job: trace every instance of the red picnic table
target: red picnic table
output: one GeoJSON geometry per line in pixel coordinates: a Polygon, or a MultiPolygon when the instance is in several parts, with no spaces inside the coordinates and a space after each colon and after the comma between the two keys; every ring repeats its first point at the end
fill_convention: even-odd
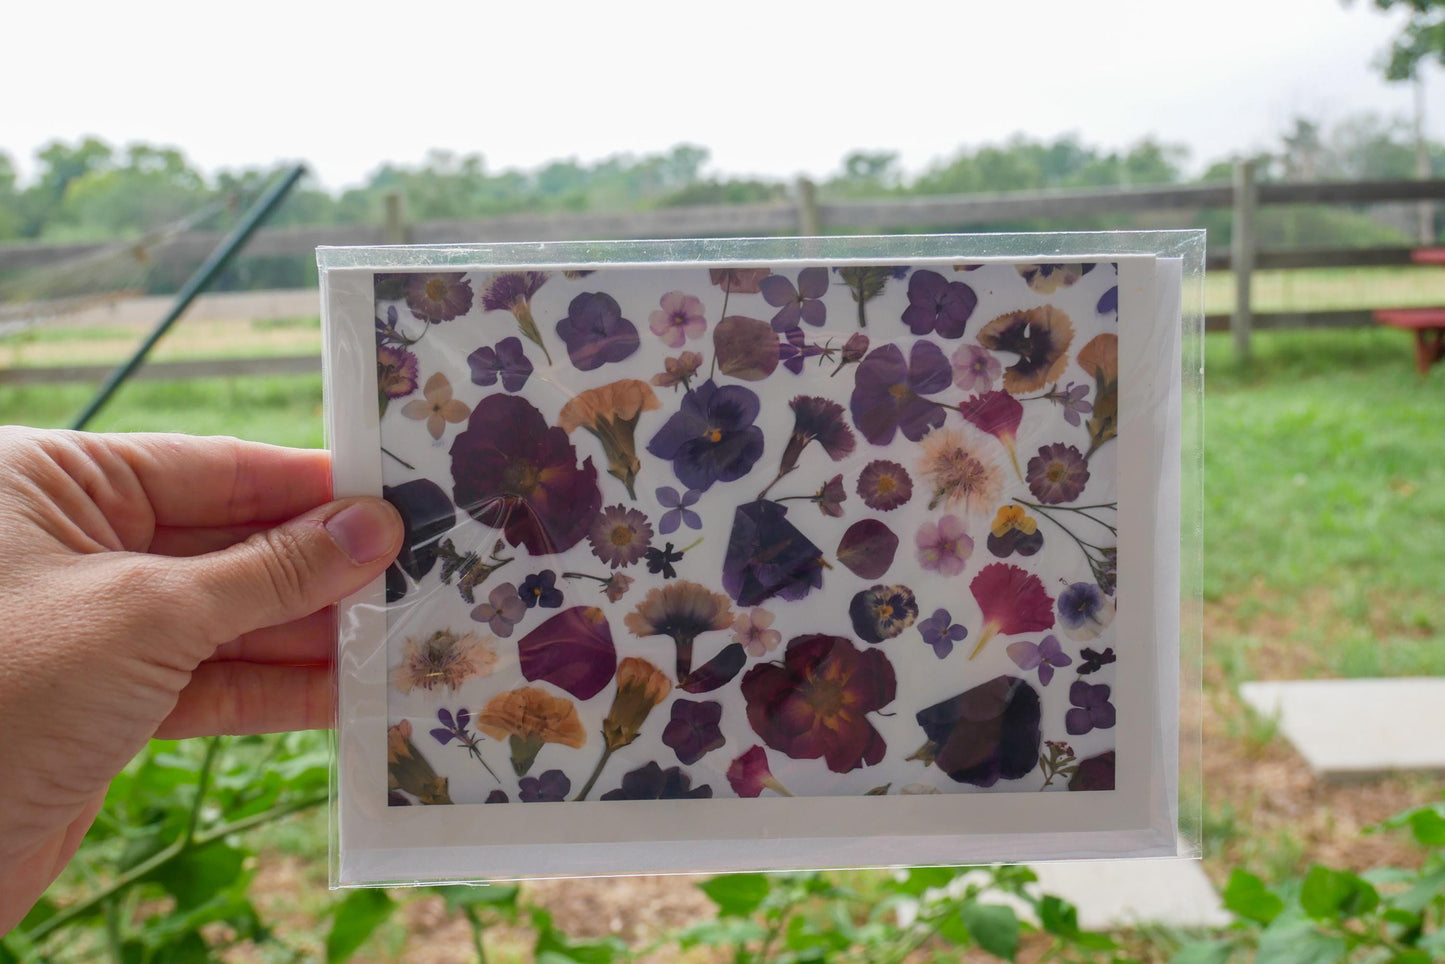
{"type": "MultiPolygon", "coordinates": [[[[1415,340],[1416,366],[1421,375],[1426,375],[1433,364],[1445,357],[1445,307],[1378,309],[1372,312],[1373,319],[1379,324],[1413,332],[1415,340]]],[[[1425,248],[1412,251],[1412,261],[1417,264],[1445,266],[1445,248],[1425,248]]]]}

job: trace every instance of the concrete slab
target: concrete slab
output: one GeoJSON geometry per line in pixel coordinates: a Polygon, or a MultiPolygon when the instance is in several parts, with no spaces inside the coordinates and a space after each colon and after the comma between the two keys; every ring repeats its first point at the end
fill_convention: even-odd
{"type": "Polygon", "coordinates": [[[1240,684],[1240,697],[1262,716],[1278,718],[1280,731],[1299,751],[1316,775],[1323,779],[1357,780],[1403,771],[1445,774],[1445,742],[1438,738],[1445,730],[1445,677],[1254,682],[1240,684]]]}
{"type": "Polygon", "coordinates": [[[1231,919],[1197,859],[1152,859],[1148,860],[1101,860],[1060,862],[1031,865],[1039,880],[1039,892],[1062,897],[1077,906],[1081,928],[1097,930],[1147,924],[1161,924],[1185,928],[1225,926],[1231,919]]]}

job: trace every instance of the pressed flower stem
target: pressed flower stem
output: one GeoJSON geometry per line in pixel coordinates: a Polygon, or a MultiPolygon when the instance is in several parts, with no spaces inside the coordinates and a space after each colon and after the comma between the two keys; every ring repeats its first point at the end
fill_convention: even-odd
{"type": "Polygon", "coordinates": [[[972,660],[981,652],[984,647],[994,636],[998,632],[999,628],[996,624],[988,623],[984,628],[977,643],[967,659],[972,660]]]}
{"type": "Polygon", "coordinates": [[[678,685],[682,684],[690,674],[693,652],[694,637],[690,636],[674,637],[676,648],[676,673],[678,685]]]}
{"type": "Polygon", "coordinates": [[[415,467],[390,451],[382,446],[381,451],[404,467],[409,470],[415,471],[415,467]]]}
{"type": "Polygon", "coordinates": [[[796,467],[791,468],[781,468],[773,480],[760,492],[756,498],[760,500],[764,499],[769,491],[780,481],[787,475],[794,471],[796,467]]]}
{"type": "Polygon", "coordinates": [[[530,310],[530,305],[524,300],[519,300],[512,308],[512,312],[518,323],[523,335],[543,350],[549,367],[553,365],[549,350],[543,342],[538,328],[530,310]]]}
{"type": "Polygon", "coordinates": [[[820,501],[816,495],[794,495],[796,496],[778,497],[770,501],[779,502],[801,500],[805,500],[815,502],[820,501]]]}
{"type": "Polygon", "coordinates": [[[466,747],[471,755],[477,760],[492,777],[496,782],[500,783],[500,779],[483,758],[477,745],[474,737],[470,737],[462,736],[466,743],[466,747]]]}
{"type": "MultiPolygon", "coordinates": [[[[726,318],[727,307],[730,294],[730,279],[724,283],[724,299],[721,312],[719,318],[719,323],[726,318]]],[[[709,379],[713,378],[716,372],[717,359],[716,340],[714,340],[714,351],[710,366],[709,379]]],[[[687,390],[690,391],[690,387],[686,385],[686,380],[684,380],[684,384],[687,390]]]]}
{"type": "Polygon", "coordinates": [[[609,578],[600,577],[584,573],[568,571],[562,574],[563,578],[578,579],[576,578],[588,579],[604,583],[610,582],[609,578]]]}
{"type": "MultiPolygon", "coordinates": [[[[1117,528],[1110,524],[1089,514],[1087,510],[1102,509],[1109,509],[1117,511],[1117,504],[1113,503],[1082,506],[1046,506],[1016,498],[1015,502],[1038,511],[1048,517],[1053,510],[1073,512],[1107,529],[1117,536],[1117,528]]],[[[1089,546],[1102,552],[1104,547],[1095,546],[1089,546]]],[[[1052,520],[1062,528],[1066,528],[1056,520],[1052,520]]]]}
{"type": "Polygon", "coordinates": [[[705,539],[700,535],[695,541],[682,549],[677,551],[683,554],[686,553],[700,544],[705,539]]]}
{"type": "Polygon", "coordinates": [[[613,747],[606,746],[596,766],[586,782],[577,795],[573,798],[574,802],[583,801],[593,788],[614,751],[613,747]]]}

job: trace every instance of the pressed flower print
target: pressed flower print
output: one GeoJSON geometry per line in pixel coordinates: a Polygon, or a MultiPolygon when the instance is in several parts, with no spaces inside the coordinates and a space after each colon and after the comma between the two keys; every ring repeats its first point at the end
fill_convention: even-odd
{"type": "MultiPolygon", "coordinates": [[[[1131,309],[1118,310],[1116,265],[992,260],[955,270],[953,260],[891,265],[800,261],[763,264],[456,266],[376,275],[365,327],[375,355],[378,455],[383,493],[403,517],[404,542],[385,579],[388,632],[384,663],[387,805],[412,807],[585,802],[618,816],[655,806],[665,815],[716,806],[689,801],[726,798],[745,808],[800,806],[781,798],[872,794],[907,806],[940,802],[934,794],[1063,792],[1114,786],[1116,732],[1140,724],[1127,674],[1149,661],[1118,637],[1135,592],[1119,585],[1119,502],[1120,356],[1131,309]]],[[[569,812],[518,807],[507,816],[546,821],[569,812]]]]}

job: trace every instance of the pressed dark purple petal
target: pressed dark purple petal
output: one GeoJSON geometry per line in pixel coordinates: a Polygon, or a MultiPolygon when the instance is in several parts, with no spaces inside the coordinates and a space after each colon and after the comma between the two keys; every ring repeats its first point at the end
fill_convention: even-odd
{"type": "Polygon", "coordinates": [[[1071,735],[1081,735],[1090,731],[1093,727],[1089,710],[1083,708],[1075,707],[1066,712],[1065,723],[1066,732],[1071,735]]]}
{"type": "Polygon", "coordinates": [[[952,373],[950,363],[941,349],[931,341],[922,340],[915,343],[910,351],[908,382],[909,386],[920,395],[934,394],[950,387],[952,383],[952,373]]]}
{"type": "Polygon", "coordinates": [[[877,579],[883,576],[892,565],[899,542],[898,538],[886,524],[874,519],[864,519],[855,523],[844,533],[836,553],[837,560],[857,576],[866,579],[877,579]]]}
{"type": "Polygon", "coordinates": [[[801,321],[811,326],[820,327],[826,323],[826,306],[822,301],[809,300],[802,303],[799,310],[801,321]]]}
{"type": "Polygon", "coordinates": [[[987,788],[1002,779],[1020,779],[1036,767],[1041,743],[1041,705],[1037,691],[1022,678],[999,676],[950,699],[921,710],[915,717],[935,748],[934,763],[954,781],[987,788]]]}
{"type": "Polygon", "coordinates": [[[822,586],[822,551],[786,519],[787,508],[775,502],[761,500],[737,506],[724,562],[722,582],[725,590],[740,606],[753,606],[775,596],[791,600],[802,599],[809,591],[822,586]]]}
{"type": "Polygon", "coordinates": [[[828,270],[822,267],[813,267],[803,269],[799,272],[797,290],[804,299],[821,299],[826,295],[829,285],[828,270]]]}
{"type": "Polygon", "coordinates": [[[1115,751],[1110,750],[1096,756],[1088,758],[1079,762],[1076,771],[1069,780],[1067,788],[1071,791],[1106,791],[1115,789],[1115,751]]]}
{"type": "Polygon", "coordinates": [[[604,800],[689,799],[708,798],[712,797],[712,788],[706,784],[691,788],[691,778],[678,767],[663,769],[655,762],[649,762],[623,776],[620,788],[605,793],[600,797],[604,800]]]}
{"type": "Polygon", "coordinates": [[[574,366],[583,371],[591,371],[607,363],[620,361],[632,355],[640,345],[640,337],[634,324],[621,316],[621,309],[615,299],[603,292],[585,292],[575,297],[569,304],[568,315],[556,324],[556,331],[565,343],[574,366]]]}
{"type": "Polygon", "coordinates": [[[722,705],[715,701],[693,701],[679,698],[672,705],[671,718],[662,735],[662,742],[673,749],[682,764],[691,765],[713,750],[725,746],[725,739],[718,724],[721,718],[722,705]]]}
{"type": "Polygon", "coordinates": [[[401,516],[404,528],[403,544],[396,561],[403,572],[418,580],[430,572],[436,561],[439,542],[456,526],[456,513],[451,501],[443,490],[433,481],[423,478],[409,481],[396,486],[383,486],[383,497],[393,505],[401,516]]]}
{"type": "Polygon", "coordinates": [[[467,359],[470,371],[471,381],[479,386],[489,386],[496,383],[501,369],[501,364],[496,353],[491,347],[483,346],[472,352],[467,359]]]}
{"type": "Polygon", "coordinates": [[[1118,287],[1115,286],[1108,289],[1100,298],[1096,306],[1096,312],[1100,314],[1116,313],[1118,309],[1118,287]]]}
{"type": "Polygon", "coordinates": [[[780,308],[795,303],[797,299],[797,291],[792,281],[781,275],[770,275],[759,282],[758,290],[769,305],[780,308]]]}
{"type": "Polygon", "coordinates": [[[450,729],[455,728],[455,721],[450,711],[443,708],[438,710],[437,715],[438,720],[446,727],[450,729]]]}
{"type": "Polygon", "coordinates": [[[494,789],[488,795],[484,802],[487,804],[504,804],[509,802],[508,795],[503,791],[499,789],[494,789]]]}
{"type": "Polygon", "coordinates": [[[554,615],[526,635],[518,644],[519,665],[525,678],[531,681],[543,680],[557,686],[580,700],[590,699],[609,683],[616,671],[617,657],[609,625],[600,610],[593,607],[575,606],[554,615]]]}
{"type": "Polygon", "coordinates": [[[440,743],[445,745],[455,738],[455,734],[450,730],[442,728],[432,728],[429,733],[440,743]]]}
{"type": "Polygon", "coordinates": [[[458,731],[465,731],[470,722],[470,713],[466,708],[461,708],[456,712],[455,720],[458,731]]]}
{"type": "Polygon", "coordinates": [[[679,681],[679,688],[690,693],[700,693],[711,692],[732,681],[741,670],[746,661],[746,652],[741,644],[731,643],[701,666],[696,668],[684,679],[679,681]]]}

